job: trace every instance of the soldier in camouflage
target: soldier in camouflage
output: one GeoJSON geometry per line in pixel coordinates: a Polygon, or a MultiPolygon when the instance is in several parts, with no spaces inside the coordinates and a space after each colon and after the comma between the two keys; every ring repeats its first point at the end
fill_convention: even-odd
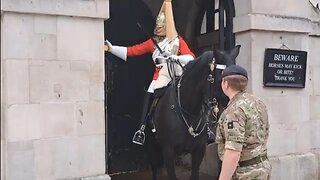
{"type": "Polygon", "coordinates": [[[231,65],[222,72],[222,81],[221,85],[224,93],[228,96],[230,100],[227,107],[222,114],[218,122],[216,134],[216,141],[218,144],[218,151],[219,157],[222,161],[222,168],[220,174],[219,180],[240,179],[238,180],[250,179],[263,180],[270,179],[271,165],[267,157],[267,149],[266,145],[269,134],[269,124],[268,120],[267,109],[265,105],[261,100],[254,96],[245,92],[247,86],[248,78],[246,70],[240,66],[236,65],[231,65]]]}

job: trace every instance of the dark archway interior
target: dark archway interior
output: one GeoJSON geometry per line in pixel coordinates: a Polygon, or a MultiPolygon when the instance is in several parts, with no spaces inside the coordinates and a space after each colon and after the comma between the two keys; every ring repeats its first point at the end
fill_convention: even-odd
{"type": "MultiPolygon", "coordinates": [[[[111,174],[115,173],[132,171],[142,169],[146,164],[143,147],[132,143],[132,138],[135,131],[139,128],[143,97],[147,88],[152,79],[154,68],[151,55],[147,55],[136,57],[128,57],[127,63],[109,53],[105,54],[106,61],[105,65],[106,73],[106,100],[107,136],[106,140],[107,150],[107,173],[111,174]]],[[[219,7],[216,8],[212,0],[196,0],[186,3],[185,0],[173,0],[173,6],[176,28],[180,36],[184,37],[187,42],[194,52],[198,55],[207,50],[212,50],[216,48],[225,49],[231,49],[234,45],[234,38],[232,22],[234,15],[234,9],[233,0],[219,0],[219,7]],[[205,11],[207,20],[206,28],[206,32],[201,34],[200,29],[205,11]],[[219,14],[219,23],[215,23],[215,14],[219,14]]],[[[108,39],[113,45],[130,46],[144,41],[148,39],[152,33],[155,25],[154,12],[152,13],[147,5],[151,3],[153,12],[157,8],[159,1],[161,6],[162,0],[109,0],[110,18],[105,23],[105,39],[108,39]],[[140,29],[137,23],[141,25],[144,30],[140,29]]]]}
{"type": "MultiPolygon", "coordinates": [[[[107,129],[107,144],[108,150],[107,169],[108,173],[113,173],[125,171],[130,171],[139,169],[140,164],[145,164],[143,154],[142,147],[132,143],[132,139],[134,132],[138,129],[140,120],[142,101],[144,93],[152,79],[154,68],[151,55],[148,55],[130,58],[125,62],[109,53],[106,53],[106,83],[107,129]]],[[[137,25],[139,22],[147,31],[152,32],[154,27],[155,21],[151,13],[142,0],[110,0],[110,18],[105,23],[105,37],[114,45],[130,46],[144,41],[149,38],[147,34],[140,29],[137,25]]]]}

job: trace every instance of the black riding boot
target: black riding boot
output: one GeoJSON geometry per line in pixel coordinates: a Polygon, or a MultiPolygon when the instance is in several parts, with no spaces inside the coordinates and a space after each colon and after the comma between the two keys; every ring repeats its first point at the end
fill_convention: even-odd
{"type": "Polygon", "coordinates": [[[147,117],[148,119],[149,117],[149,124],[151,127],[152,132],[155,133],[156,131],[155,125],[153,119],[153,114],[156,106],[159,100],[159,97],[155,97],[157,98],[154,98],[149,111],[147,117]]]}
{"type": "Polygon", "coordinates": [[[150,101],[152,98],[152,93],[147,92],[145,97],[142,112],[141,121],[141,125],[139,130],[135,132],[134,136],[133,137],[133,143],[140,145],[143,145],[145,140],[145,134],[144,132],[146,125],[148,117],[147,115],[149,107],[150,101]]]}

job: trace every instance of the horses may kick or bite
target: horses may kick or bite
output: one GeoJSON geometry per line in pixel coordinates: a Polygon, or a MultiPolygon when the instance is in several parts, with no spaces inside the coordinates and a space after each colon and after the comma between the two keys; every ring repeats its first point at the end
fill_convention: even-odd
{"type": "MultiPolygon", "coordinates": [[[[207,138],[207,125],[209,121],[215,121],[221,112],[223,106],[227,105],[228,99],[224,95],[221,88],[221,73],[224,67],[235,64],[235,59],[238,55],[240,46],[236,46],[235,48],[227,52],[221,51],[209,51],[204,53],[199,57],[190,62],[186,65],[182,76],[172,83],[160,99],[154,113],[154,121],[156,128],[156,139],[162,149],[162,153],[167,171],[168,178],[171,180],[177,180],[174,164],[175,156],[184,153],[191,153],[192,162],[192,170],[190,180],[199,180],[199,168],[205,153],[207,138]],[[218,106],[221,111],[218,112],[218,106]]],[[[156,167],[152,167],[153,173],[153,179],[156,179],[156,167]]]]}

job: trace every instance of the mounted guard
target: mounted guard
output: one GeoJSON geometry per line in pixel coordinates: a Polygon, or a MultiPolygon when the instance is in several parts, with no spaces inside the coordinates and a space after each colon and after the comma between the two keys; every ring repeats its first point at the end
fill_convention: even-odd
{"type": "MultiPolygon", "coordinates": [[[[105,51],[109,52],[127,62],[127,57],[143,55],[148,53],[152,54],[152,58],[155,65],[155,70],[152,81],[145,95],[141,118],[141,122],[140,129],[134,134],[133,143],[143,145],[145,140],[145,135],[144,130],[149,119],[153,132],[157,131],[156,130],[151,119],[154,110],[158,99],[155,99],[149,109],[150,102],[152,102],[154,91],[167,86],[172,79],[173,78],[169,75],[173,73],[177,76],[181,76],[183,69],[182,69],[189,61],[193,60],[195,56],[192,52],[183,38],[177,34],[174,21],[171,0],[165,0],[156,19],[156,25],[153,33],[153,37],[139,44],[128,47],[112,45],[107,39],[105,42],[105,51]],[[174,72],[170,72],[168,66],[168,60],[177,62],[172,65],[171,70],[174,72]]],[[[209,138],[213,139],[211,136],[209,138]]]]}

